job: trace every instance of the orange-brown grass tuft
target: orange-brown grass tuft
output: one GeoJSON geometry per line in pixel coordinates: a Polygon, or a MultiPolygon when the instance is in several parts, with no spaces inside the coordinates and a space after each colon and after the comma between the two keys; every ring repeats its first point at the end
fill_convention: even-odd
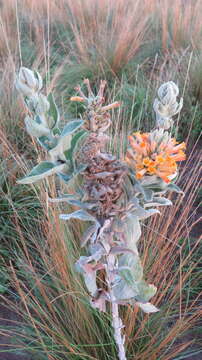
{"type": "Polygon", "coordinates": [[[86,64],[97,65],[101,67],[106,67],[114,73],[118,71],[131,60],[140,48],[144,40],[145,35],[147,31],[150,17],[153,6],[153,2],[145,0],[141,1],[125,1],[121,0],[117,1],[114,0],[110,1],[105,0],[98,2],[91,0],[77,0],[73,2],[70,0],[66,0],[70,14],[69,22],[71,26],[74,38],[73,43],[73,51],[79,62],[86,64]]]}
{"type": "Polygon", "coordinates": [[[166,51],[170,48],[177,50],[183,48],[189,47],[190,46],[194,49],[201,48],[202,22],[201,16],[200,16],[202,9],[202,4],[201,0],[176,0],[172,1],[172,5],[169,0],[161,0],[156,2],[156,7],[155,16],[159,18],[159,24],[161,28],[162,40],[162,48],[166,51]]]}

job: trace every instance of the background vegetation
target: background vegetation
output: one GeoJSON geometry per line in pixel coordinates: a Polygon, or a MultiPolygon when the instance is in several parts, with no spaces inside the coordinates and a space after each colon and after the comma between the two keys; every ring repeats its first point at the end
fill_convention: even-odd
{"type": "Polygon", "coordinates": [[[157,88],[162,82],[172,80],[178,84],[184,100],[184,107],[175,123],[175,136],[186,141],[188,148],[188,160],[181,167],[181,174],[178,181],[186,196],[177,195],[174,200],[175,206],[162,211],[162,215],[145,223],[141,244],[142,260],[146,269],[146,278],[158,287],[157,297],[153,299],[154,304],[160,307],[161,312],[148,316],[129,306],[122,314],[126,328],[126,339],[128,359],[151,360],[179,360],[195,354],[195,359],[201,358],[200,340],[201,324],[199,320],[201,287],[200,262],[201,258],[199,224],[201,213],[201,155],[200,144],[202,108],[202,0],[173,0],[171,5],[169,0],[1,0],[0,4],[0,93],[1,97],[0,114],[0,155],[1,159],[0,172],[0,294],[3,308],[12,309],[19,315],[5,327],[2,322],[0,334],[8,339],[8,346],[0,348],[0,358],[5,359],[5,350],[19,355],[19,360],[26,349],[33,360],[94,359],[100,360],[115,359],[116,354],[108,316],[102,315],[88,305],[85,288],[73,265],[80,253],[79,241],[82,225],[77,221],[68,226],[58,220],[58,207],[47,202],[47,194],[55,194],[54,180],[30,187],[16,184],[16,180],[44,155],[25,131],[23,122],[25,111],[20,97],[14,88],[15,74],[21,65],[38,69],[44,79],[46,93],[53,90],[63,121],[77,117],[81,110],[78,105],[69,101],[70,96],[75,93],[74,87],[88,76],[95,89],[101,79],[106,79],[108,83],[106,98],[121,101],[122,107],[112,115],[114,123],[114,150],[120,149],[120,140],[132,130],[140,129],[149,130],[155,125],[152,104],[157,88]]]}

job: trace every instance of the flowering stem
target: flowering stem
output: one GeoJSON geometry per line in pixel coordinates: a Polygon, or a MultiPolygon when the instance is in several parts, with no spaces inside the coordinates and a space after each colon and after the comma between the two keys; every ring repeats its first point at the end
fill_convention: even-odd
{"type": "Polygon", "coordinates": [[[114,255],[111,254],[107,256],[107,270],[106,268],[107,277],[108,289],[110,297],[111,304],[112,322],[113,327],[114,331],[114,338],[117,346],[118,352],[118,356],[119,360],[127,360],[126,357],[124,345],[124,337],[121,332],[123,327],[123,324],[121,319],[119,316],[119,310],[117,302],[116,304],[116,299],[113,292],[113,286],[114,274],[116,267],[116,259],[114,255]]]}
{"type": "Polygon", "coordinates": [[[117,303],[113,302],[112,303],[112,323],[114,330],[114,337],[117,345],[119,358],[121,360],[127,360],[126,357],[124,345],[124,338],[121,333],[122,326],[122,322],[119,316],[118,305],[117,303]]]}

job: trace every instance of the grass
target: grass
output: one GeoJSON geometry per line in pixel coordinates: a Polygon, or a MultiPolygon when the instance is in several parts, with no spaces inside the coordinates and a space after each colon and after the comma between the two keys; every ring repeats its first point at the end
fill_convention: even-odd
{"type": "Polygon", "coordinates": [[[0,291],[2,303],[19,314],[23,321],[11,322],[11,326],[1,328],[1,333],[13,340],[7,351],[21,353],[24,348],[32,353],[32,359],[48,360],[79,359],[115,359],[116,351],[110,324],[110,317],[99,313],[90,307],[82,280],[73,267],[80,254],[79,240],[83,225],[73,221],[69,226],[58,220],[59,207],[47,203],[47,191],[54,195],[55,189],[53,180],[35,187],[16,185],[16,178],[44,156],[25,132],[23,121],[25,111],[21,100],[14,90],[14,76],[20,65],[36,68],[42,73],[47,91],[53,90],[62,114],[62,120],[79,116],[80,108],[68,101],[74,92],[74,87],[86,77],[90,78],[95,89],[102,77],[108,80],[106,97],[112,100],[120,100],[123,106],[111,116],[114,124],[114,140],[110,147],[122,155],[123,151],[120,145],[132,129],[152,129],[154,123],[152,105],[157,87],[164,81],[173,80],[177,82],[184,97],[184,108],[175,123],[179,139],[187,139],[190,154],[185,166],[182,167],[179,182],[185,193],[184,199],[181,195],[173,197],[174,206],[161,211],[161,215],[144,224],[141,242],[141,253],[147,279],[159,288],[153,303],[160,307],[161,311],[150,316],[144,315],[135,307],[122,308],[122,317],[126,326],[126,342],[128,359],[145,360],[178,360],[187,358],[189,353],[201,353],[198,336],[187,334],[200,332],[200,267],[201,253],[199,249],[200,238],[193,237],[191,232],[199,218],[196,214],[200,204],[197,197],[201,187],[199,139],[201,133],[202,90],[201,63],[201,1],[186,2],[174,0],[171,8],[168,0],[156,1],[108,0],[98,1],[89,0],[29,1],[6,0],[0,3],[0,27],[1,119],[0,130],[1,144],[0,195],[1,225],[0,276],[2,280],[0,291]]]}

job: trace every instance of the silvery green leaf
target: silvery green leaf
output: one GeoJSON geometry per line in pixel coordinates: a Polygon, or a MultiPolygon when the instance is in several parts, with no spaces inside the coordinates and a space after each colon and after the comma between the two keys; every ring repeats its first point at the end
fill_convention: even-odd
{"type": "Polygon", "coordinates": [[[61,164],[44,161],[45,162],[42,162],[33,168],[29,174],[25,177],[17,181],[17,183],[22,184],[28,184],[33,183],[46,177],[57,173],[62,171],[65,167],[65,164],[61,164]]]}
{"type": "Polygon", "coordinates": [[[149,202],[144,205],[145,207],[146,208],[156,206],[168,206],[172,205],[172,203],[169,199],[162,197],[154,197],[152,201],[153,202],[149,202]]]}
{"type": "Polygon", "coordinates": [[[151,216],[155,214],[160,214],[159,210],[155,209],[153,209],[145,210],[144,208],[140,207],[130,213],[136,217],[138,217],[139,220],[143,220],[146,219],[151,216]]]}
{"type": "Polygon", "coordinates": [[[153,197],[153,193],[154,194],[153,190],[149,189],[147,189],[143,187],[144,191],[143,189],[143,193],[145,201],[151,201],[153,197]]]}
{"type": "Polygon", "coordinates": [[[91,203],[83,202],[79,200],[75,199],[71,198],[73,199],[68,198],[70,199],[66,199],[67,202],[72,205],[80,207],[82,209],[88,209],[90,210],[96,207],[97,204],[95,203],[91,203]]]}
{"type": "Polygon", "coordinates": [[[114,219],[112,225],[112,229],[114,232],[121,233],[123,232],[123,221],[119,220],[121,219],[115,218],[114,219]]]}
{"type": "Polygon", "coordinates": [[[87,271],[83,273],[85,284],[88,290],[92,296],[94,296],[98,289],[97,287],[96,280],[96,271],[92,270],[88,270],[90,271],[87,271]]]}
{"type": "Polygon", "coordinates": [[[135,186],[135,190],[138,192],[142,193],[143,197],[144,197],[145,201],[148,201],[152,200],[153,194],[153,190],[145,187],[141,184],[139,183],[141,182],[136,182],[135,186]]]}
{"type": "Polygon", "coordinates": [[[57,176],[61,177],[59,178],[61,179],[66,183],[70,183],[72,179],[72,176],[66,173],[67,174],[63,173],[57,173],[57,176]]]}
{"type": "Polygon", "coordinates": [[[168,184],[167,188],[168,190],[182,194],[184,194],[184,193],[176,184],[172,183],[171,183],[169,184],[168,184]]]}
{"type": "Polygon", "coordinates": [[[75,169],[74,174],[75,176],[78,175],[84,171],[85,171],[88,165],[86,164],[81,164],[75,169]]]}
{"type": "Polygon", "coordinates": [[[26,116],[24,122],[25,120],[25,123],[26,129],[29,135],[39,138],[39,137],[44,136],[50,135],[50,130],[43,125],[44,124],[39,124],[33,119],[29,116],[26,116]]]}
{"type": "Polygon", "coordinates": [[[152,313],[157,312],[160,310],[157,308],[152,304],[148,302],[146,303],[136,302],[137,305],[146,313],[152,313]]]}
{"type": "Polygon", "coordinates": [[[62,160],[66,162],[65,151],[69,149],[71,145],[71,135],[66,137],[61,138],[61,136],[58,140],[58,142],[56,146],[49,151],[49,154],[52,161],[62,160]]]}
{"type": "Polygon", "coordinates": [[[60,136],[61,134],[61,130],[57,127],[56,127],[52,129],[52,132],[54,136],[60,136]]]}
{"type": "Polygon", "coordinates": [[[91,237],[91,241],[93,244],[96,240],[98,235],[98,232],[100,228],[101,227],[99,222],[97,221],[95,225],[96,226],[96,230],[95,231],[92,235],[91,237]]]}
{"type": "Polygon", "coordinates": [[[137,253],[137,243],[141,235],[141,228],[138,217],[133,215],[130,212],[124,220],[123,227],[123,228],[126,238],[126,243],[129,248],[136,253],[137,253]]]}
{"type": "Polygon", "coordinates": [[[162,179],[155,175],[150,176],[148,175],[149,176],[144,176],[144,177],[141,181],[141,186],[143,186],[145,188],[149,188],[153,190],[156,188],[161,190],[165,189],[167,185],[162,179]]]}
{"type": "Polygon", "coordinates": [[[69,135],[72,136],[71,141],[71,145],[69,149],[64,152],[64,154],[67,160],[70,160],[72,163],[72,165],[75,169],[75,157],[74,155],[76,151],[77,151],[79,146],[84,139],[87,135],[87,132],[83,130],[81,130],[73,136],[74,135],[69,135]]]}
{"type": "Polygon", "coordinates": [[[134,187],[135,191],[143,194],[144,193],[144,189],[142,185],[141,185],[139,181],[136,181],[134,187]]]}
{"type": "Polygon", "coordinates": [[[72,213],[68,214],[62,214],[60,215],[60,219],[64,220],[77,219],[84,221],[90,221],[97,222],[96,218],[91,215],[87,212],[83,210],[79,210],[72,213]]]}
{"type": "Polygon", "coordinates": [[[110,253],[111,254],[118,255],[127,253],[131,253],[134,254],[132,250],[126,247],[122,246],[115,246],[111,248],[110,253]]]}
{"type": "Polygon", "coordinates": [[[48,151],[52,149],[52,148],[56,146],[57,141],[56,138],[55,138],[50,135],[51,136],[40,136],[37,140],[41,146],[45,148],[48,151]]]}
{"type": "Polygon", "coordinates": [[[56,198],[49,198],[49,201],[53,203],[62,202],[68,202],[70,200],[75,199],[75,196],[73,195],[68,194],[64,194],[60,197],[56,198]]]}
{"type": "Polygon", "coordinates": [[[152,284],[148,284],[143,280],[141,281],[139,281],[137,285],[138,287],[138,296],[136,298],[138,301],[143,302],[147,302],[156,294],[157,288],[152,284]]]}
{"type": "Polygon", "coordinates": [[[99,309],[99,311],[104,312],[106,312],[106,301],[109,300],[109,296],[103,289],[102,292],[95,295],[97,296],[93,298],[90,302],[92,307],[96,309],[99,309]]]}
{"type": "Polygon", "coordinates": [[[91,255],[89,258],[92,260],[90,261],[94,261],[98,262],[104,254],[105,256],[106,254],[106,252],[104,248],[100,243],[95,243],[97,244],[92,244],[89,246],[89,250],[91,255]]]}
{"type": "Polygon", "coordinates": [[[142,279],[143,275],[143,271],[141,263],[138,255],[133,255],[135,254],[127,253],[129,254],[124,254],[121,256],[120,257],[118,262],[119,270],[120,268],[119,272],[121,276],[128,284],[129,285],[133,287],[134,283],[136,282],[140,282],[142,279]]]}
{"type": "Polygon", "coordinates": [[[60,120],[60,115],[56,104],[52,93],[49,93],[48,97],[48,101],[50,105],[50,107],[48,113],[48,124],[51,129],[54,129],[58,124],[60,120]]]}
{"type": "Polygon", "coordinates": [[[84,265],[88,263],[89,261],[89,257],[85,256],[80,256],[79,260],[77,260],[77,262],[75,264],[75,268],[77,272],[82,273],[83,273],[84,270],[83,269],[84,265]]]}
{"type": "Polygon", "coordinates": [[[91,238],[92,238],[93,234],[96,234],[98,230],[98,228],[97,224],[95,224],[91,226],[87,228],[87,229],[84,233],[81,239],[81,247],[84,247],[91,238]]]}
{"type": "MultiPolygon", "coordinates": [[[[71,162],[66,160],[66,169],[65,173],[58,173],[57,175],[62,178],[62,179],[66,184],[67,182],[69,186],[73,185],[73,181],[74,182],[76,177],[82,172],[84,171],[87,165],[82,165],[78,168],[73,171],[73,169],[71,163],[71,162]]],[[[83,206],[84,208],[89,207],[87,206],[83,206]]],[[[75,203],[74,205],[76,205],[75,203]]],[[[78,204],[77,205],[78,207],[78,204]]],[[[91,208],[91,205],[90,206],[91,208]]]]}
{"type": "MultiPolygon", "coordinates": [[[[48,111],[50,107],[49,101],[47,100],[46,96],[41,93],[34,99],[33,100],[34,111],[39,115],[46,114],[48,111]]],[[[32,100],[30,97],[30,107],[31,105],[32,100]]]]}
{"type": "Polygon", "coordinates": [[[119,276],[116,276],[115,281],[113,288],[113,293],[116,299],[116,301],[123,300],[129,300],[135,297],[138,293],[138,289],[136,288],[135,287],[135,282],[133,288],[130,286],[129,286],[127,282],[119,276]]]}
{"type": "Polygon", "coordinates": [[[50,202],[66,202],[72,205],[78,206],[79,207],[83,209],[91,209],[95,207],[96,205],[96,203],[89,203],[80,201],[79,199],[74,196],[76,195],[67,194],[63,194],[62,196],[55,199],[51,199],[50,197],[50,202]]]}
{"type": "Polygon", "coordinates": [[[37,84],[37,90],[40,91],[41,90],[43,85],[43,81],[41,76],[35,69],[34,72],[35,78],[36,78],[38,83],[37,84]]]}
{"type": "Polygon", "coordinates": [[[87,135],[87,132],[84,130],[82,130],[80,131],[72,137],[71,144],[71,150],[72,154],[76,152],[79,146],[84,139],[87,135]]]}
{"type": "Polygon", "coordinates": [[[75,120],[70,122],[64,127],[64,128],[61,134],[61,137],[65,137],[74,133],[77,129],[81,127],[83,123],[83,120],[75,120]]]}

